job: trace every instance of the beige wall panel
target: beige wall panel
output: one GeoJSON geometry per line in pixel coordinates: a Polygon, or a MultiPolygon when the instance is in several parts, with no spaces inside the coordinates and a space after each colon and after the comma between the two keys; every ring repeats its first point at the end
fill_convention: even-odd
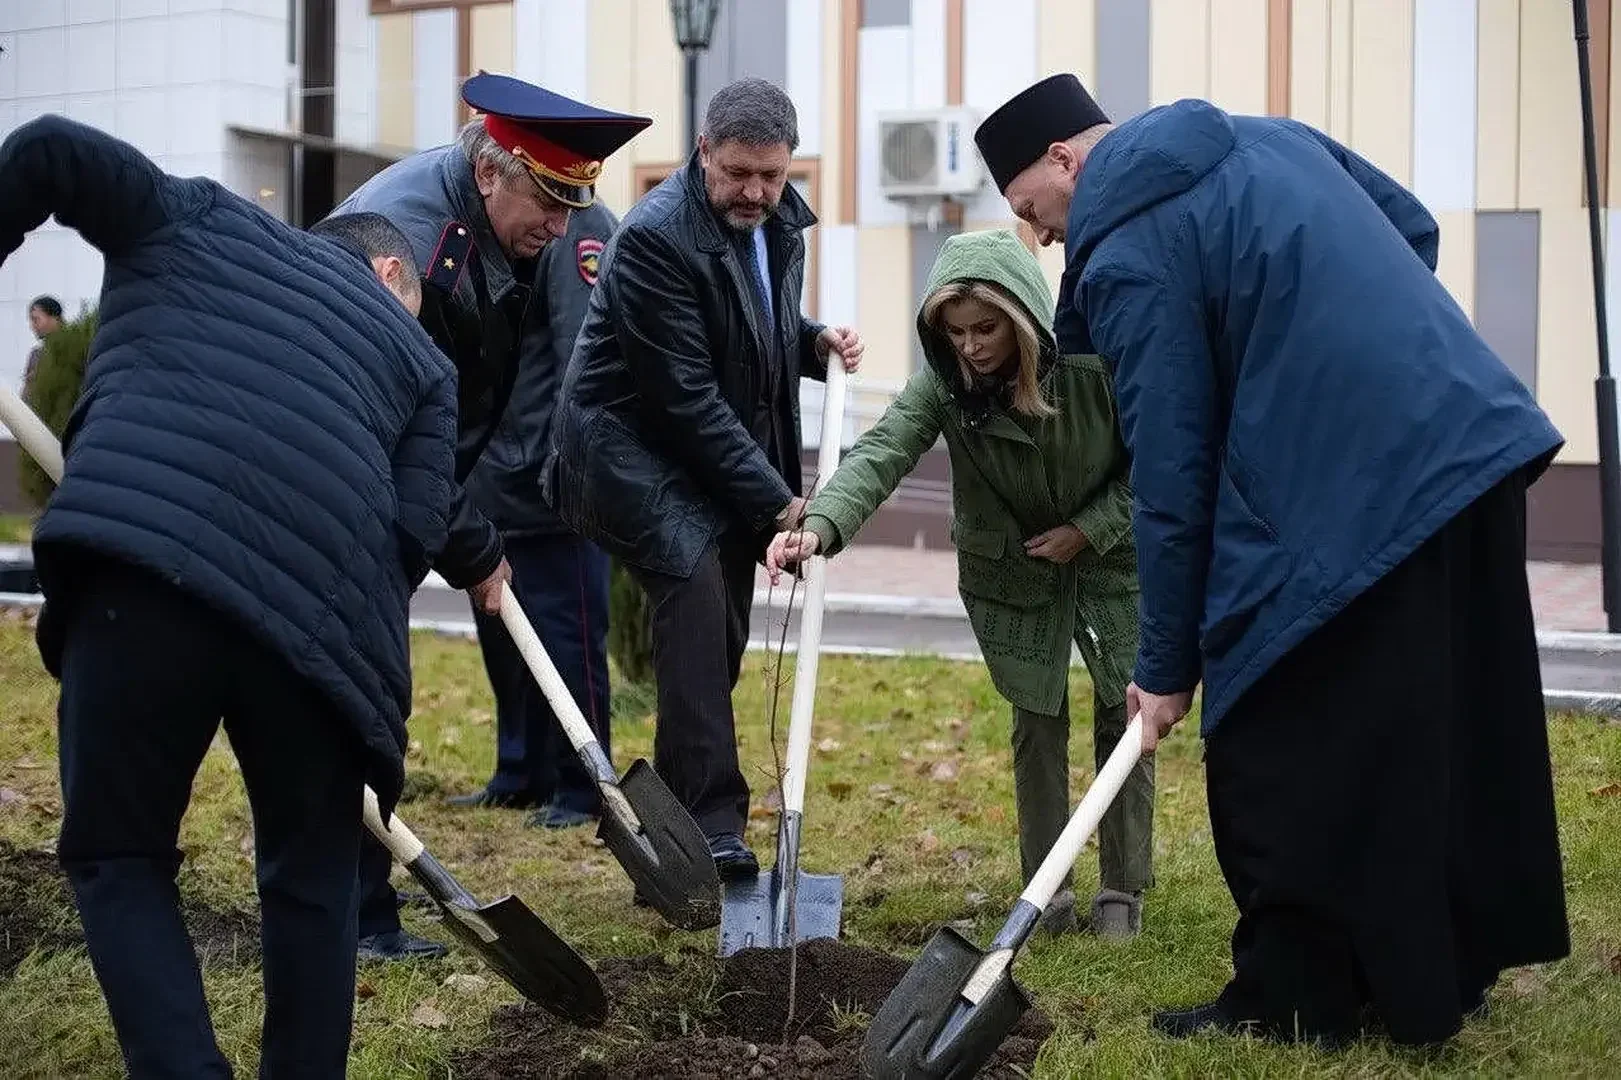
{"type": "Polygon", "coordinates": [[[1045,247],[1038,247],[1036,253],[1055,300],[1059,300],[1059,283],[1065,267],[1065,252],[1063,243],[1056,243],[1045,247]]]}
{"type": "Polygon", "coordinates": [[[910,376],[916,315],[911,278],[910,229],[905,226],[863,226],[858,229],[857,241],[858,303],[858,324],[867,346],[860,374],[870,380],[900,383],[910,376]]]}
{"type": "Polygon", "coordinates": [[[1597,441],[1592,389],[1597,367],[1596,331],[1586,210],[1578,206],[1540,211],[1539,263],[1540,267],[1537,355],[1537,399],[1566,440],[1559,462],[1592,464],[1597,462],[1597,441]]]}
{"type": "MultiPolygon", "coordinates": [[[[635,112],[634,33],[636,0],[592,0],[588,15],[589,59],[589,101],[600,108],[629,112],[635,112]]],[[[627,148],[631,153],[618,153],[608,158],[598,184],[598,196],[617,214],[622,215],[632,204],[632,175],[634,146],[644,136],[639,136],[627,148]]]]}
{"type": "Polygon", "coordinates": [[[1164,105],[1185,97],[1208,98],[1210,85],[1209,52],[1211,14],[1209,0],[1155,0],[1150,11],[1150,99],[1151,105],[1164,105]]]}
{"type": "Polygon", "coordinates": [[[1210,24],[1210,99],[1230,112],[1262,116],[1267,112],[1268,68],[1268,0],[1211,0],[1212,18],[1210,24]]]}
{"type": "Polygon", "coordinates": [[[1325,132],[1329,126],[1329,56],[1330,0],[1294,0],[1290,31],[1290,116],[1325,132]]]}
{"type": "Polygon", "coordinates": [[[377,48],[377,137],[381,144],[409,149],[415,145],[414,85],[414,21],[411,13],[376,16],[377,48]]]}
{"type": "Polygon", "coordinates": [[[1520,41],[1520,118],[1518,207],[1525,209],[1578,207],[1582,204],[1583,162],[1581,107],[1570,5],[1529,0],[1521,4],[1520,41]]]}
{"type": "Polygon", "coordinates": [[[1412,0],[1356,0],[1352,13],[1351,32],[1351,111],[1350,144],[1403,185],[1412,184],[1414,14],[1412,0]]]}
{"type": "Polygon", "coordinates": [[[821,87],[820,184],[818,217],[821,222],[835,224],[845,221],[842,204],[842,161],[845,144],[844,123],[844,92],[846,76],[843,60],[843,23],[841,5],[831,0],[825,0],[821,5],[821,32],[822,82],[821,87]]]}
{"type": "Polygon", "coordinates": [[[638,3],[636,7],[633,47],[635,113],[652,118],[653,124],[629,143],[630,161],[634,163],[682,161],[686,157],[682,143],[685,124],[685,105],[682,56],[674,40],[674,33],[668,3],[650,4],[638,3]]]}
{"type": "Polygon", "coordinates": [[[1328,38],[1328,123],[1327,132],[1342,143],[1351,144],[1353,65],[1353,0],[1330,0],[1328,38]]]}
{"type": "Polygon", "coordinates": [[[1439,257],[1436,276],[1472,320],[1474,315],[1475,250],[1475,213],[1471,211],[1448,211],[1435,214],[1440,230],[1439,257]]]}
{"type": "Polygon", "coordinates": [[[1506,210],[1518,207],[1520,123],[1520,0],[1478,0],[1477,37],[1477,118],[1476,185],[1477,206],[1483,210],[1506,210]]]}
{"type": "Polygon", "coordinates": [[[481,70],[505,74],[513,73],[514,54],[513,43],[514,29],[513,10],[511,4],[492,4],[470,8],[466,17],[471,16],[471,74],[481,70]]]}
{"type": "Polygon", "coordinates": [[[1074,73],[1091,89],[1096,89],[1096,0],[1040,0],[1038,11],[1038,77],[1064,72],[1074,73]]]}

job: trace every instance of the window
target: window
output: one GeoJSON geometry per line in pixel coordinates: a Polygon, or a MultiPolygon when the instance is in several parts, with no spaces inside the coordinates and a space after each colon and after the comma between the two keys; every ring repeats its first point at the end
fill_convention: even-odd
{"type": "MultiPolygon", "coordinates": [[[[819,277],[819,225],[805,231],[806,259],[801,304],[802,314],[812,318],[817,317],[819,277]]],[[[794,159],[790,166],[789,182],[815,213],[819,214],[821,179],[819,158],[794,159]]],[[[673,173],[683,163],[636,164],[633,173],[633,198],[640,200],[673,173]]]]}

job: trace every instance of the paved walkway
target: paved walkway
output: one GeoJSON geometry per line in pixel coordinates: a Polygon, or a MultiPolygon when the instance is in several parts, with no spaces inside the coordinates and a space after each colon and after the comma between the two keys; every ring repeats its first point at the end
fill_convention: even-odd
{"type": "MultiPolygon", "coordinates": [[[[829,563],[827,591],[834,593],[956,599],[956,568],[954,552],[856,544],[829,563]]],[[[1538,629],[1544,631],[1603,631],[1606,625],[1601,596],[1601,574],[1599,566],[1532,562],[1528,565],[1538,629]]],[[[762,570],[756,581],[761,591],[770,586],[762,570]]],[[[779,594],[790,584],[785,577],[778,590],[779,594]]]]}

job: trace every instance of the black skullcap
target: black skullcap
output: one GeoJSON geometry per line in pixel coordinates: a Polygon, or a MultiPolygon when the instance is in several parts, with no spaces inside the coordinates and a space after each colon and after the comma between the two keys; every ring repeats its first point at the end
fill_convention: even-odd
{"type": "Polygon", "coordinates": [[[1048,77],[1027,88],[995,110],[975,130],[975,142],[1000,192],[1005,195],[1008,183],[1041,157],[1052,143],[1064,141],[1085,130],[1110,121],[1075,75],[1066,73],[1048,77]]]}

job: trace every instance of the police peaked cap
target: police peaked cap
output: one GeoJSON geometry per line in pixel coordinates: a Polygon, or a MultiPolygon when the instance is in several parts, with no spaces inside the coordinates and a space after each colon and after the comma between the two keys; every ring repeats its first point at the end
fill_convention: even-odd
{"type": "Polygon", "coordinates": [[[540,189],[569,207],[589,207],[595,202],[595,186],[605,159],[653,122],[650,118],[619,113],[594,107],[512,77],[481,71],[463,84],[462,99],[471,109],[483,114],[483,126],[495,141],[524,164],[540,189]]]}
{"type": "Polygon", "coordinates": [[[1052,143],[1064,141],[1085,130],[1110,121],[1075,75],[1066,73],[1048,77],[1022,91],[990,114],[974,131],[976,144],[1000,192],[1004,195],[1011,181],[1041,157],[1052,143]]]}

